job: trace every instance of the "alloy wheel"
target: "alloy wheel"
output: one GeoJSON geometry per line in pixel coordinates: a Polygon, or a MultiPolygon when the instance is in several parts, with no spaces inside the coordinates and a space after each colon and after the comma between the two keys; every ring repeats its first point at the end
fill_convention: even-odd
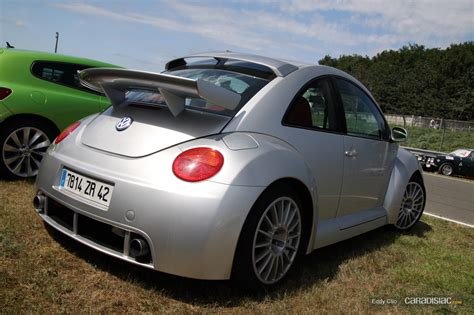
{"type": "Polygon", "coordinates": [[[425,201],[425,194],[423,188],[419,183],[415,182],[409,182],[406,188],[403,198],[401,207],[395,225],[396,228],[403,230],[408,229],[414,225],[422,214],[423,209],[425,201]]]}
{"type": "Polygon", "coordinates": [[[12,174],[21,177],[31,177],[37,175],[42,158],[51,142],[45,132],[37,128],[31,127],[23,127],[13,131],[6,139],[2,148],[2,157],[5,165],[12,174]]]}
{"type": "Polygon", "coordinates": [[[448,176],[450,176],[452,173],[453,172],[453,168],[451,164],[444,164],[441,169],[442,174],[448,176]]]}
{"type": "Polygon", "coordinates": [[[255,274],[262,283],[268,284],[272,284],[277,282],[284,277],[295,260],[301,237],[301,231],[302,227],[300,211],[296,202],[292,199],[288,197],[282,197],[273,201],[266,209],[261,217],[254,235],[252,253],[252,262],[255,274]]]}

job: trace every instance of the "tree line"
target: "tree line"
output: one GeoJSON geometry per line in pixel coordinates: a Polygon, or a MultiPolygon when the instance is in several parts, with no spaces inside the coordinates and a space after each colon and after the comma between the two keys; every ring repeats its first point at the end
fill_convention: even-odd
{"type": "Polygon", "coordinates": [[[446,49],[432,48],[426,48],[422,45],[410,44],[396,51],[392,50],[384,51],[371,58],[355,54],[350,56],[344,55],[334,59],[328,55],[319,60],[319,64],[331,66],[346,71],[362,82],[371,92],[385,113],[434,117],[461,120],[474,120],[474,41],[457,44],[453,44],[446,49]]]}

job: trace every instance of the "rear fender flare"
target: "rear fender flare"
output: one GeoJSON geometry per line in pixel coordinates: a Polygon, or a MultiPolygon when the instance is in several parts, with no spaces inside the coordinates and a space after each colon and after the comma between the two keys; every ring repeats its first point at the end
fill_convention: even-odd
{"type": "MultiPolygon", "coordinates": [[[[302,183],[308,190],[312,200],[312,218],[310,239],[308,248],[312,248],[312,241],[314,238],[315,229],[319,215],[318,206],[318,191],[316,186],[316,182],[311,170],[301,155],[291,146],[287,143],[277,138],[263,134],[249,133],[241,133],[252,138],[258,146],[250,149],[242,149],[232,150],[228,148],[222,139],[225,135],[216,136],[198,139],[178,146],[183,151],[190,148],[200,146],[208,146],[218,149],[224,156],[224,166],[210,181],[216,182],[228,185],[261,187],[263,191],[272,184],[283,179],[293,179],[302,183]]],[[[247,218],[248,212],[243,214],[247,218]]]]}
{"type": "MultiPolygon", "coordinates": [[[[304,209],[307,211],[311,211],[312,219],[310,231],[308,234],[309,237],[306,248],[303,249],[305,253],[309,253],[313,246],[319,214],[318,207],[318,192],[315,179],[312,175],[312,173],[308,166],[299,153],[291,149],[286,150],[281,150],[269,151],[258,156],[249,163],[247,167],[243,169],[235,179],[238,183],[242,184],[245,178],[251,178],[255,179],[258,184],[267,187],[271,186],[273,183],[278,182],[283,179],[288,179],[297,180],[305,186],[311,197],[312,209],[304,209]],[[266,170],[257,174],[253,170],[266,170]],[[258,179],[254,178],[261,175],[258,179]]],[[[295,188],[296,193],[300,194],[299,190],[295,188]]],[[[253,183],[248,181],[247,184],[253,183]]]]}

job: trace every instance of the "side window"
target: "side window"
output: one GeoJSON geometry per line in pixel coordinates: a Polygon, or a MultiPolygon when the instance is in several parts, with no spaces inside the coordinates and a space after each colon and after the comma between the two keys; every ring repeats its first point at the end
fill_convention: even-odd
{"type": "Polygon", "coordinates": [[[335,103],[332,96],[329,81],[326,79],[319,79],[310,84],[303,92],[298,95],[290,106],[284,119],[284,123],[291,125],[326,130],[334,131],[338,130],[335,103]]]}
{"type": "Polygon", "coordinates": [[[375,103],[359,88],[353,84],[345,80],[340,79],[336,79],[336,84],[340,94],[344,109],[347,132],[350,135],[362,136],[379,139],[383,139],[385,134],[386,129],[384,120],[375,103]]]}
{"type": "Polygon", "coordinates": [[[78,71],[85,69],[90,67],[84,65],[80,65],[65,63],[61,63],[46,61],[36,61],[33,65],[32,69],[32,73],[37,77],[44,80],[68,86],[69,87],[83,90],[90,91],[82,86],[79,81],[78,71]]]}

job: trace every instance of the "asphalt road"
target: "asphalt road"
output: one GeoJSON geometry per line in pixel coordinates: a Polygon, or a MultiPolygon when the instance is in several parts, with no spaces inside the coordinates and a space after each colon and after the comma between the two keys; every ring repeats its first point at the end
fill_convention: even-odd
{"type": "Polygon", "coordinates": [[[425,213],[427,213],[465,223],[470,225],[474,225],[474,181],[433,174],[424,172],[426,173],[423,174],[427,193],[427,201],[425,209],[425,213]]]}

